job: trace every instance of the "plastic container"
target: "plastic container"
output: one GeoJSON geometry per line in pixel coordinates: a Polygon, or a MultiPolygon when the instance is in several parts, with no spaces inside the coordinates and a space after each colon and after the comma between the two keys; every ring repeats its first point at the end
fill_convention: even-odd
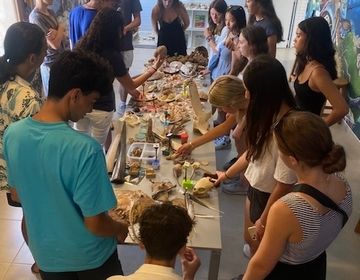
{"type": "MultiPolygon", "coordinates": [[[[130,161],[136,161],[141,162],[139,161],[144,161],[149,164],[152,164],[152,161],[156,159],[155,152],[156,154],[156,148],[155,150],[154,145],[155,143],[133,142],[130,146],[128,150],[127,155],[130,161]],[[134,149],[138,149],[136,148],[141,149],[141,155],[139,156],[135,156],[131,155],[134,149]]],[[[157,150],[157,159],[160,160],[161,151],[159,147],[157,150]]]]}

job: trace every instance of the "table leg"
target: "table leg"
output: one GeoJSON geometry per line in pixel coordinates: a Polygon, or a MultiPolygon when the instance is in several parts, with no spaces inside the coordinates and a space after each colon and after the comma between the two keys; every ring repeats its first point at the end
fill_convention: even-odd
{"type": "Polygon", "coordinates": [[[208,279],[211,280],[217,280],[218,278],[219,269],[220,263],[221,251],[219,250],[212,250],[211,253],[209,266],[209,270],[208,279]]]}

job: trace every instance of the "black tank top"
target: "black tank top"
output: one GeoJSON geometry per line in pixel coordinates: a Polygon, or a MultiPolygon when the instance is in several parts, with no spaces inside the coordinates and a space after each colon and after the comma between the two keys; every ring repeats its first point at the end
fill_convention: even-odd
{"type": "Polygon", "coordinates": [[[179,17],[176,17],[173,21],[169,23],[162,20],[160,20],[160,29],[158,33],[158,46],[163,45],[167,46],[167,53],[169,56],[180,55],[186,55],[186,46],[185,33],[182,26],[181,21],[179,17]]]}
{"type": "Polygon", "coordinates": [[[322,110],[323,105],[325,104],[326,98],[321,92],[317,92],[312,90],[309,86],[309,80],[303,83],[299,83],[298,78],[297,78],[294,83],[294,87],[296,95],[295,96],[296,103],[300,110],[307,111],[311,112],[315,114],[320,115],[322,110]]]}

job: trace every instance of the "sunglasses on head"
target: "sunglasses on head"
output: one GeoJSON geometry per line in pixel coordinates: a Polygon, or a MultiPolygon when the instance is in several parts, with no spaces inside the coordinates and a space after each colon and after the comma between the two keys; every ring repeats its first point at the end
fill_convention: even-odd
{"type": "Polygon", "coordinates": [[[280,140],[282,145],[284,146],[288,153],[296,159],[297,159],[296,154],[292,151],[282,135],[282,131],[284,122],[284,119],[288,116],[293,112],[295,112],[292,110],[287,111],[282,117],[275,121],[276,122],[272,125],[272,129],[276,136],[278,141],[280,140]]]}
{"type": "Polygon", "coordinates": [[[238,5],[230,5],[227,10],[227,11],[231,11],[244,10],[242,6],[238,5]]]}

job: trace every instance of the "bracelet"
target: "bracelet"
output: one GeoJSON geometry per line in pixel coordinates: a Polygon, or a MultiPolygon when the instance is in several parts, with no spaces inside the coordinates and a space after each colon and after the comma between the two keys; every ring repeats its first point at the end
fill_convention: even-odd
{"type": "Polygon", "coordinates": [[[192,150],[194,149],[194,147],[192,143],[193,142],[189,142],[189,144],[192,150]]]}
{"type": "Polygon", "coordinates": [[[156,73],[158,70],[158,69],[153,66],[150,67],[154,70],[155,70],[156,73]]]}
{"type": "Polygon", "coordinates": [[[214,36],[210,35],[206,37],[207,42],[209,42],[214,38],[212,37],[214,36]]]}

